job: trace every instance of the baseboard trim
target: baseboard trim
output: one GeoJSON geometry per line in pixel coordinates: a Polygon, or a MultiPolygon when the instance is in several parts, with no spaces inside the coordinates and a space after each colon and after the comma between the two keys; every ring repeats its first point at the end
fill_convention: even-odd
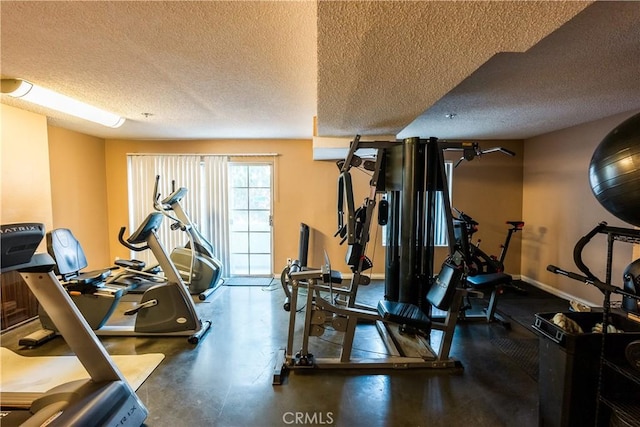
{"type": "Polygon", "coordinates": [[[583,304],[589,307],[597,307],[598,305],[592,302],[575,296],[548,285],[526,276],[521,276],[521,280],[536,287],[545,291],[568,301],[574,300],[583,304]]]}

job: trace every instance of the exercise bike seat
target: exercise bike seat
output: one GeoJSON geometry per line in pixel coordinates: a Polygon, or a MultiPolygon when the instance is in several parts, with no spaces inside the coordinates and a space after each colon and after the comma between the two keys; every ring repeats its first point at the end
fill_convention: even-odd
{"type": "Polygon", "coordinates": [[[87,267],[88,263],[84,252],[79,242],[70,230],[65,228],[59,228],[48,232],[46,236],[47,246],[47,251],[54,259],[56,263],[54,270],[56,274],[60,275],[65,282],[71,282],[82,285],[96,285],[104,281],[111,273],[111,269],[106,269],[83,272],[81,270],[87,267]]]}
{"type": "Polygon", "coordinates": [[[508,224],[517,229],[520,230],[524,227],[525,223],[524,221],[506,221],[506,224],[508,224]]]}

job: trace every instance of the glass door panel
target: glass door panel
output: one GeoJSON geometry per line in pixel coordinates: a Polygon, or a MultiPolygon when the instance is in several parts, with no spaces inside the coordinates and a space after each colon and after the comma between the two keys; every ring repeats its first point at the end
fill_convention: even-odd
{"type": "Polygon", "coordinates": [[[242,163],[229,163],[230,227],[231,275],[272,275],[272,164],[242,163]]]}

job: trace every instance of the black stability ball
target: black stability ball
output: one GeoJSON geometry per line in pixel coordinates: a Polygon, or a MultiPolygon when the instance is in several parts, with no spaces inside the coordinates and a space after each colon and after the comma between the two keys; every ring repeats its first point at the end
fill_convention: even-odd
{"type": "Polygon", "coordinates": [[[589,177],[592,190],[596,198],[605,209],[618,218],[630,224],[640,227],[640,112],[621,123],[605,137],[596,149],[591,160],[589,170],[589,177]]]}

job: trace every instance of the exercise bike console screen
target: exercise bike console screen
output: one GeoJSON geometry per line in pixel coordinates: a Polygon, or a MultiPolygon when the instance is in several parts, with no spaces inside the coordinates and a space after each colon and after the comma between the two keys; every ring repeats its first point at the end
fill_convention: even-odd
{"type": "Polygon", "coordinates": [[[1,266],[3,269],[29,262],[41,241],[44,236],[44,228],[43,224],[37,223],[23,223],[19,224],[9,224],[0,226],[1,250],[1,266]]]}

